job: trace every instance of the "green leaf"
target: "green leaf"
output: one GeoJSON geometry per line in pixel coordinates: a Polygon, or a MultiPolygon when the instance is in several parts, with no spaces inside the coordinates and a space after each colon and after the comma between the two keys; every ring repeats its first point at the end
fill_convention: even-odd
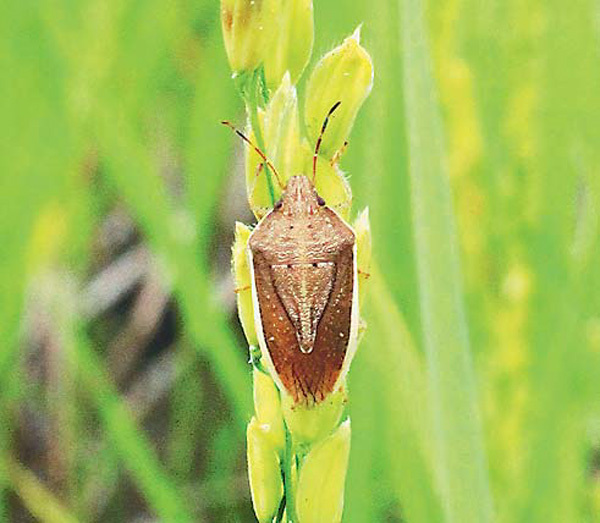
{"type": "MultiPolygon", "coordinates": [[[[356,489],[370,488],[374,502],[383,503],[382,485],[389,483],[389,493],[400,507],[408,522],[428,522],[441,520],[442,516],[440,501],[436,491],[434,464],[428,432],[429,412],[425,372],[421,354],[417,352],[403,317],[394,301],[389,287],[377,268],[373,268],[368,284],[367,302],[365,307],[368,327],[350,374],[350,398],[351,416],[354,429],[348,493],[348,517],[352,518],[354,510],[369,510],[373,513],[375,507],[360,507],[365,495],[356,489]],[[378,470],[378,466],[383,468],[383,477],[373,472],[369,481],[369,471],[378,470]],[[359,466],[369,462],[369,466],[359,466]]],[[[376,521],[386,517],[383,513],[372,516],[376,521]]]]}
{"type": "Polygon", "coordinates": [[[104,430],[115,451],[138,485],[150,505],[163,521],[193,521],[185,500],[163,469],[144,433],[139,430],[126,406],[119,396],[114,386],[106,376],[102,363],[95,354],[84,334],[80,332],[72,332],[73,337],[69,355],[72,370],[79,376],[100,416],[104,430]]]}
{"type": "Polygon", "coordinates": [[[492,505],[478,404],[464,308],[459,265],[459,256],[442,132],[441,118],[433,76],[422,3],[418,0],[404,0],[401,30],[404,44],[404,80],[410,164],[412,216],[416,249],[422,323],[427,362],[427,372],[431,405],[434,454],[445,519],[452,522],[492,521],[492,505]]]}
{"type": "MultiPolygon", "coordinates": [[[[596,403],[598,392],[597,378],[598,354],[590,352],[585,342],[586,326],[584,312],[586,305],[584,296],[598,295],[598,289],[587,291],[594,280],[582,270],[581,250],[575,249],[578,234],[590,218],[586,215],[597,196],[600,101],[600,75],[596,66],[600,57],[598,48],[597,3],[592,1],[579,2],[570,7],[567,15],[563,3],[551,1],[544,4],[545,29],[537,39],[541,44],[537,58],[541,63],[538,88],[540,93],[539,136],[535,167],[540,177],[540,213],[531,235],[532,261],[536,274],[531,321],[532,377],[531,455],[528,461],[524,481],[530,488],[515,518],[524,521],[573,521],[581,518],[581,508],[585,501],[586,451],[589,445],[585,433],[590,402],[596,403]]],[[[592,255],[593,239],[587,249],[592,255]]],[[[598,273],[597,265],[590,271],[598,273]]],[[[597,317],[598,309],[591,317],[597,317]]]]}
{"type": "Polygon", "coordinates": [[[30,513],[36,517],[41,523],[77,523],[78,519],[68,510],[54,494],[39,481],[35,474],[22,466],[17,461],[1,463],[9,470],[9,474],[13,488],[18,494],[30,513]]]}

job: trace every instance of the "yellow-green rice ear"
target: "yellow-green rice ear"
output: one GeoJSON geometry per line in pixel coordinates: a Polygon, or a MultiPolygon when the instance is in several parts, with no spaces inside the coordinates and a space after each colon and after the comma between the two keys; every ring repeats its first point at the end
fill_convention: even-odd
{"type": "Polygon", "coordinates": [[[370,277],[371,263],[372,241],[369,216],[369,209],[365,208],[357,217],[354,223],[354,230],[356,235],[357,251],[357,265],[359,272],[358,278],[359,288],[359,295],[360,305],[362,306],[368,279],[370,277]]]}
{"type": "Polygon", "coordinates": [[[344,501],[344,487],[349,458],[351,431],[349,419],[347,420],[330,436],[318,444],[314,446],[306,458],[300,471],[296,500],[296,510],[299,521],[303,523],[318,523],[323,522],[340,523],[342,516],[344,501]]]}
{"type": "Polygon", "coordinates": [[[265,431],[265,427],[260,424],[254,416],[247,427],[247,450],[248,470],[252,500],[254,509],[259,522],[270,522],[277,512],[283,493],[283,485],[278,454],[269,436],[265,431]]]}
{"type": "Polygon", "coordinates": [[[267,87],[271,90],[278,87],[287,71],[293,84],[297,82],[308,62],[312,51],[314,36],[313,5],[311,0],[294,0],[286,1],[276,0],[274,12],[275,24],[267,30],[271,37],[268,38],[264,54],[264,68],[267,87]]]}
{"type": "MultiPolygon", "coordinates": [[[[290,74],[286,72],[278,88],[270,99],[263,116],[263,135],[265,142],[267,156],[277,168],[282,182],[286,184],[289,178],[302,172],[304,158],[301,149],[301,138],[296,88],[291,83],[290,74]]],[[[282,187],[276,187],[278,193],[282,187]]]]}
{"type": "MultiPolygon", "coordinates": [[[[247,147],[245,155],[245,164],[246,184],[248,200],[251,209],[257,219],[260,219],[269,212],[272,207],[272,201],[263,162],[259,154],[252,147],[247,147]]],[[[256,138],[249,123],[246,132],[250,141],[256,144],[256,138]]],[[[263,133],[264,110],[258,109],[258,119],[263,133]]],[[[272,173],[270,173],[274,190],[276,187],[276,181],[272,173]]]]}
{"type": "Polygon", "coordinates": [[[246,0],[221,0],[221,22],[225,48],[231,69],[237,75],[244,73],[251,72],[259,66],[263,59],[267,35],[263,28],[265,24],[269,24],[269,10],[265,2],[254,2],[246,0]]]}
{"type": "MultiPolygon", "coordinates": [[[[295,87],[291,84],[290,75],[286,74],[277,90],[264,110],[258,109],[258,119],[266,150],[262,151],[277,170],[277,176],[270,171],[271,182],[275,198],[279,198],[288,179],[292,176],[303,172],[305,161],[305,154],[301,146],[302,145],[299,120],[297,94],[295,87]]],[[[246,154],[246,183],[249,202],[252,210],[258,219],[262,218],[272,207],[271,195],[262,159],[258,153],[252,148],[248,146],[246,154]]],[[[250,140],[256,143],[254,133],[248,128],[250,140]]]]}
{"type": "MultiPolygon", "coordinates": [[[[352,201],[352,194],[350,186],[344,174],[335,164],[331,165],[330,161],[319,155],[317,160],[316,173],[314,181],[316,190],[329,207],[335,210],[343,219],[348,220],[350,213],[352,201]]],[[[304,140],[302,147],[304,160],[303,173],[312,180],[313,178],[313,160],[314,148],[309,145],[308,141],[304,140]]]]}
{"type": "Polygon", "coordinates": [[[265,433],[271,440],[278,453],[282,454],[285,443],[285,433],[279,392],[272,378],[264,372],[256,368],[253,371],[254,405],[257,419],[261,426],[265,427],[265,433]]]}
{"type": "Polygon", "coordinates": [[[235,239],[232,251],[232,265],[237,302],[238,313],[242,326],[245,335],[249,345],[254,346],[258,345],[254,320],[254,315],[251,288],[251,278],[250,269],[248,264],[247,247],[249,237],[251,232],[250,228],[240,222],[236,222],[235,235],[235,239]]]}
{"type": "Polygon", "coordinates": [[[319,441],[328,435],[337,427],[342,415],[347,399],[345,387],[342,386],[320,403],[308,406],[294,403],[293,398],[284,392],[281,399],[284,419],[295,444],[306,445],[311,445],[319,441]]]}
{"type": "Polygon", "coordinates": [[[335,103],[342,102],[332,117],[322,141],[321,150],[322,156],[331,160],[336,151],[342,147],[348,137],[359,109],[371,90],[373,81],[373,66],[370,56],[360,44],[360,33],[358,28],[354,34],[345,39],[343,43],[322,57],[313,70],[306,87],[305,118],[309,141],[314,144],[318,138],[325,116],[335,103]]]}

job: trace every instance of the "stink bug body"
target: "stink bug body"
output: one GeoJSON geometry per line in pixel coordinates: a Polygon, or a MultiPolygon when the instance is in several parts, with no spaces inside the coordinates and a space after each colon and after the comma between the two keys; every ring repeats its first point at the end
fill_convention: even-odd
{"type": "Polygon", "coordinates": [[[358,329],[358,273],[356,259],[356,237],[351,227],[331,209],[325,203],[307,177],[301,175],[290,178],[282,197],[271,212],[260,221],[249,239],[249,261],[256,330],[263,357],[278,386],[292,395],[296,403],[318,403],[335,389],[348,366],[356,349],[358,329]]]}
{"type": "MultiPolygon", "coordinates": [[[[268,169],[275,177],[282,191],[281,197],[273,207],[261,213],[259,222],[252,232],[243,233],[244,227],[238,226],[240,234],[234,248],[234,266],[238,288],[238,306],[246,334],[260,347],[261,360],[281,392],[287,394],[295,405],[311,406],[322,402],[332,393],[343,387],[345,377],[357,347],[359,327],[359,277],[366,273],[358,268],[357,239],[366,235],[357,233],[345,220],[318,192],[315,186],[319,147],[330,116],[338,106],[339,102],[334,105],[326,116],[312,156],[312,179],[302,174],[289,177],[285,185],[275,167],[251,141],[227,122],[256,152],[263,162],[258,167],[258,172],[268,169]],[[243,262],[240,255],[243,248],[248,258],[243,262]]],[[[368,228],[368,216],[363,212],[362,229],[368,228]]],[[[329,197],[330,192],[326,190],[323,196],[329,197]]]]}

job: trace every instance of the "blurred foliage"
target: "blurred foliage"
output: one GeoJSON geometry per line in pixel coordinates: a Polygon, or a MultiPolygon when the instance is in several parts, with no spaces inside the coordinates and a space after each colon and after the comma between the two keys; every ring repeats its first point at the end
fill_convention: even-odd
{"type": "MultiPolygon", "coordinates": [[[[376,70],[374,90],[358,118],[345,159],[358,208],[370,205],[375,263],[365,309],[369,327],[348,377],[353,431],[344,521],[467,521],[471,514],[500,521],[599,521],[600,370],[600,67],[600,12],[596,1],[583,0],[568,6],[555,0],[493,2],[468,0],[373,2],[315,3],[315,61],[362,22],[362,42],[372,55],[376,70]]],[[[1,245],[0,300],[0,521],[125,521],[148,513],[162,521],[248,521],[252,516],[244,464],[244,426],[251,413],[251,373],[233,305],[233,284],[226,276],[234,219],[230,187],[244,176],[236,158],[242,146],[218,123],[222,118],[241,119],[241,107],[229,75],[220,29],[218,2],[83,0],[34,4],[8,2],[0,19],[0,115],[5,134],[0,142],[1,245]],[[145,311],[139,281],[124,299],[113,297],[126,282],[100,279],[133,259],[153,275],[167,308],[173,315],[158,355],[146,348],[136,355],[123,331],[145,311]],[[111,250],[102,243],[115,212],[131,220],[135,232],[127,243],[111,250]]]]}

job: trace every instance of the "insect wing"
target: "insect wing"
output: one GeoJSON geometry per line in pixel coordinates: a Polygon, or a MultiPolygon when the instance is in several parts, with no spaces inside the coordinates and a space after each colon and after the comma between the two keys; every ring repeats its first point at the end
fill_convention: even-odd
{"type": "MultiPolygon", "coordinates": [[[[262,351],[268,365],[274,373],[279,386],[283,386],[294,398],[295,402],[312,403],[321,401],[333,390],[343,367],[354,332],[352,325],[355,305],[355,266],[353,242],[346,242],[329,262],[290,264],[270,263],[269,257],[260,252],[251,253],[251,264],[253,268],[253,295],[255,306],[255,320],[262,351]]],[[[340,219],[340,225],[347,227],[340,219]]]]}

